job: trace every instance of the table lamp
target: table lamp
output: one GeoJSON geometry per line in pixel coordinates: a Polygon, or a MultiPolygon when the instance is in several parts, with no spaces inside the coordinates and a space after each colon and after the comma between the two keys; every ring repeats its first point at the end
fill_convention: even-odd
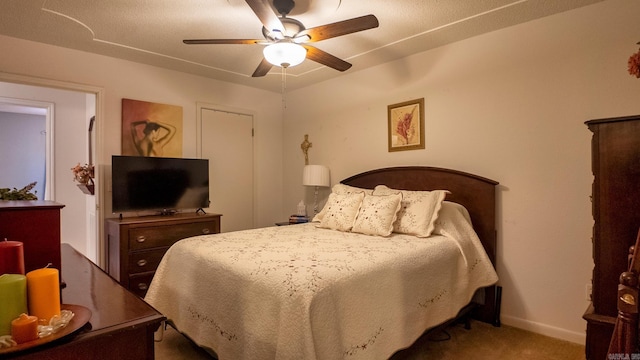
{"type": "Polygon", "coordinates": [[[318,205],[317,200],[319,187],[330,187],[330,172],[327,166],[320,165],[305,165],[303,172],[303,186],[315,186],[314,195],[314,217],[318,212],[318,205]]]}

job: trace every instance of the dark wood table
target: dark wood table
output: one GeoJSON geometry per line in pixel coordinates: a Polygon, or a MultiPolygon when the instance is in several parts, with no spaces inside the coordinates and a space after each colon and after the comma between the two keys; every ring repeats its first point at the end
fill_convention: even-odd
{"type": "Polygon", "coordinates": [[[92,314],[88,323],[77,332],[49,343],[15,353],[6,354],[0,358],[49,360],[76,359],[154,359],[154,333],[165,318],[157,311],[137,296],[127,290],[84,256],[67,244],[62,244],[62,277],[67,286],[62,291],[62,303],[82,306],[88,308],[92,314]]]}

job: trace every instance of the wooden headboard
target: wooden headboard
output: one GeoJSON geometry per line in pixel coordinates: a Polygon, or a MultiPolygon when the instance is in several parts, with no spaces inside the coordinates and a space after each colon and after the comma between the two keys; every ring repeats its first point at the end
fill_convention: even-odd
{"type": "MultiPolygon", "coordinates": [[[[395,167],[372,170],[352,176],[341,181],[342,184],[363,188],[372,189],[377,185],[385,185],[391,188],[406,190],[448,190],[452,193],[448,195],[445,200],[461,204],[468,210],[475,230],[483,245],[492,263],[496,267],[496,193],[495,189],[498,182],[475,175],[455,170],[432,167],[410,166],[406,167],[395,167]]],[[[479,319],[493,324],[497,321],[496,315],[497,307],[496,301],[495,286],[485,288],[485,296],[484,305],[477,310],[475,315],[479,319]]]]}

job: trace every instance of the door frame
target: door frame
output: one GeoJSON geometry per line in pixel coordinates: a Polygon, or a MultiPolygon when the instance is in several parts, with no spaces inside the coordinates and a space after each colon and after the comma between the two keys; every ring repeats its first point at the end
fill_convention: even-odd
{"type": "Polygon", "coordinates": [[[253,120],[253,140],[254,144],[252,154],[252,169],[253,177],[252,181],[253,185],[252,194],[253,205],[252,214],[252,228],[255,228],[255,222],[258,217],[258,210],[259,208],[257,192],[257,169],[255,160],[256,158],[256,148],[255,144],[256,134],[256,130],[255,113],[249,110],[203,102],[196,102],[196,158],[202,158],[202,110],[206,109],[209,110],[231,113],[248,116],[251,116],[253,120]]]}
{"type": "MultiPolygon", "coordinates": [[[[95,235],[97,252],[96,257],[97,263],[102,269],[106,268],[106,256],[104,232],[105,213],[103,207],[103,201],[106,195],[106,190],[103,167],[109,163],[105,161],[104,140],[104,114],[105,92],[104,88],[90,85],[62,81],[8,73],[4,72],[0,72],[0,81],[10,83],[74,91],[92,94],[95,96],[95,124],[94,128],[96,144],[95,145],[95,168],[96,188],[96,217],[95,235]]],[[[55,146],[52,141],[51,146],[55,146]]],[[[51,197],[54,201],[56,197],[51,197]]]]}

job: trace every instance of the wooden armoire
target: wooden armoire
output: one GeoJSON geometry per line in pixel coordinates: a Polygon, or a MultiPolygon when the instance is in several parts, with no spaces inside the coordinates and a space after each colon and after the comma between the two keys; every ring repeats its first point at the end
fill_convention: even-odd
{"type": "Polygon", "coordinates": [[[586,347],[586,360],[599,360],[606,359],[609,344],[617,314],[617,290],[620,274],[628,269],[627,258],[628,250],[635,242],[640,225],[640,115],[591,120],[585,123],[592,134],[592,170],[594,177],[592,189],[592,209],[594,221],[592,247],[594,265],[592,277],[592,301],[583,317],[587,322],[586,347]]]}

